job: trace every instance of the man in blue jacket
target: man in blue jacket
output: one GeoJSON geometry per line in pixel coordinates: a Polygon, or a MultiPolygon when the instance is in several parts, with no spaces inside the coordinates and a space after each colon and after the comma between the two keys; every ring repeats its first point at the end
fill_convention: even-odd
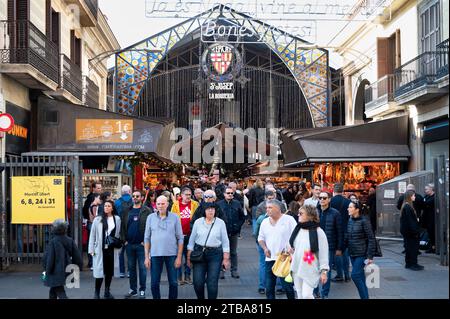
{"type": "MultiPolygon", "coordinates": [[[[347,226],[349,219],[348,207],[351,201],[343,196],[344,188],[343,184],[339,183],[335,183],[333,191],[333,198],[331,199],[330,206],[335,209],[339,211],[341,218],[342,223],[342,227],[344,234],[344,238],[347,231],[347,226]]],[[[349,255],[347,249],[343,251],[342,256],[336,256],[335,261],[337,275],[331,280],[334,282],[350,282],[349,267],[349,255]]]]}
{"type": "MultiPolygon", "coordinates": [[[[122,220],[124,213],[130,211],[133,205],[133,202],[131,196],[131,187],[128,185],[124,185],[121,190],[122,194],[120,198],[115,201],[115,207],[118,215],[121,219],[122,220]]],[[[126,248],[122,247],[119,253],[119,266],[120,278],[124,278],[125,276],[125,252],[126,248]]],[[[129,278],[129,274],[128,272],[128,276],[129,278]]]]}
{"type": "MultiPolygon", "coordinates": [[[[240,277],[238,271],[238,260],[237,255],[238,237],[242,226],[245,220],[245,216],[242,205],[239,201],[234,199],[234,191],[230,186],[225,189],[224,195],[225,199],[218,202],[217,204],[223,212],[227,217],[227,221],[226,225],[230,243],[231,269],[231,276],[236,279],[240,277]]],[[[224,279],[224,273],[222,270],[220,277],[222,279],[224,279]]]]}
{"type": "MultiPolygon", "coordinates": [[[[331,194],[325,191],[322,191],[319,196],[319,203],[318,208],[320,219],[320,225],[327,237],[329,249],[329,262],[330,270],[336,256],[341,256],[342,254],[344,236],[340,212],[330,206],[331,198],[331,194]]],[[[330,279],[331,275],[328,271],[328,279],[326,283],[320,287],[320,295],[322,299],[327,299],[330,289],[330,279]]],[[[317,287],[315,291],[316,296],[318,292],[318,288],[317,287]]]]}

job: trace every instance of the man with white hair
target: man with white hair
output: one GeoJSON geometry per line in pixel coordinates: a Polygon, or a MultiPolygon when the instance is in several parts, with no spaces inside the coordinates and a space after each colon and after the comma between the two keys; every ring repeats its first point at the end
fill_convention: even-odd
{"type": "Polygon", "coordinates": [[[195,196],[194,200],[195,200],[200,204],[203,200],[203,190],[199,188],[196,188],[194,192],[194,198],[195,196]]]}
{"type": "MultiPolygon", "coordinates": [[[[284,214],[284,204],[276,199],[267,201],[267,208],[266,208],[268,217],[262,221],[258,237],[258,242],[264,252],[266,259],[265,269],[266,275],[266,281],[265,286],[267,299],[275,299],[275,289],[277,277],[272,273],[272,268],[278,256],[283,250],[288,251],[290,247],[289,242],[290,237],[297,224],[297,222],[290,216],[284,214]]],[[[293,284],[289,283],[282,279],[282,284],[286,292],[288,299],[295,299],[293,284]]]]}
{"type": "MultiPolygon", "coordinates": [[[[129,185],[123,185],[122,190],[122,196],[115,201],[115,205],[116,211],[118,215],[122,220],[124,213],[127,213],[132,209],[133,205],[132,196],[131,198],[132,190],[129,185]]],[[[125,278],[125,247],[121,247],[119,255],[119,266],[120,278],[125,278]]],[[[128,276],[129,278],[129,271],[128,276]]]]}

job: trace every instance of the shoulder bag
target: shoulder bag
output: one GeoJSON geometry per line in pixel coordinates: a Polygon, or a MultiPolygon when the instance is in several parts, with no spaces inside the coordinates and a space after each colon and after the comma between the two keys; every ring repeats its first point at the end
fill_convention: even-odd
{"type": "Polygon", "coordinates": [[[193,263],[200,263],[204,261],[204,252],[206,248],[206,244],[209,238],[209,236],[213,227],[215,223],[215,219],[208,233],[205,243],[202,247],[202,249],[193,250],[191,253],[190,257],[190,261],[193,263]]]}

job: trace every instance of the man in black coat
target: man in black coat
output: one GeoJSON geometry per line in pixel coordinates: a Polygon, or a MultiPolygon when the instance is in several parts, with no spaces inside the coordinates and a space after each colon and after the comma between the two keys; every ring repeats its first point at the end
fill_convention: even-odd
{"type": "Polygon", "coordinates": [[[44,269],[46,276],[45,285],[50,287],[49,299],[68,299],[64,287],[66,284],[67,273],[66,272],[67,266],[72,265],[79,268],[72,270],[80,272],[82,269],[82,260],[80,252],[74,241],[67,236],[68,225],[64,220],[60,219],[53,222],[52,229],[53,237],[46,248],[43,260],[44,269]]]}
{"type": "Polygon", "coordinates": [[[377,219],[376,200],[376,192],[375,188],[369,188],[369,193],[366,204],[369,210],[369,214],[372,230],[374,234],[376,234],[377,224],[377,219]]]}
{"type": "MultiPolygon", "coordinates": [[[[327,192],[322,191],[319,196],[319,203],[318,208],[320,220],[320,226],[324,231],[327,237],[329,249],[329,262],[330,270],[336,256],[341,256],[343,248],[344,235],[340,213],[335,209],[330,206],[331,199],[331,195],[327,192]]],[[[331,271],[329,271],[328,274],[328,279],[325,285],[321,285],[320,294],[323,299],[327,299],[329,295],[331,271]]],[[[316,296],[319,290],[319,287],[315,289],[316,296]]]]}
{"type": "MultiPolygon", "coordinates": [[[[231,269],[231,273],[232,277],[236,279],[240,277],[238,273],[238,260],[237,255],[238,237],[241,231],[241,228],[245,220],[245,216],[242,205],[238,201],[234,199],[234,190],[230,187],[226,187],[224,195],[225,199],[218,202],[217,205],[224,213],[227,216],[228,222],[226,225],[230,243],[231,269]]],[[[220,279],[224,279],[224,274],[222,271],[220,279]]]]}
{"type": "MultiPolygon", "coordinates": [[[[333,198],[331,199],[330,206],[340,212],[342,227],[344,234],[344,238],[347,231],[347,226],[349,218],[348,208],[351,201],[343,196],[344,188],[342,183],[336,183],[334,186],[333,198]]],[[[341,256],[336,256],[335,261],[336,265],[336,269],[337,275],[331,280],[334,282],[350,282],[349,267],[349,263],[350,265],[348,250],[344,250],[341,256]]]]}
{"type": "Polygon", "coordinates": [[[434,184],[428,184],[425,188],[425,193],[423,211],[423,215],[424,225],[427,230],[429,238],[430,248],[425,253],[435,253],[435,227],[436,229],[435,220],[435,213],[436,215],[435,206],[435,199],[434,184]]]}

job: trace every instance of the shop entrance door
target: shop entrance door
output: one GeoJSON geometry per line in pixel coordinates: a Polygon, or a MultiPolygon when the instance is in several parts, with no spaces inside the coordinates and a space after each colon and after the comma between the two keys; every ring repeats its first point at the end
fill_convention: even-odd
{"type": "Polygon", "coordinates": [[[30,264],[41,264],[46,247],[51,237],[51,225],[16,224],[12,224],[11,200],[12,196],[12,177],[25,177],[58,176],[64,177],[64,206],[65,219],[69,222],[68,233],[75,241],[81,250],[82,240],[82,216],[81,212],[82,204],[81,174],[82,170],[82,164],[76,156],[8,156],[0,165],[0,271],[19,265],[30,264]]]}

